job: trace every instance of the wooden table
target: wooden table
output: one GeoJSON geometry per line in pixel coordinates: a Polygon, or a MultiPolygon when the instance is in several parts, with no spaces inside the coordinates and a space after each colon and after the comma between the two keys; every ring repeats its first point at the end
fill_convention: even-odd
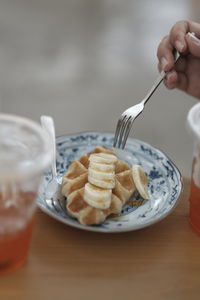
{"type": "Polygon", "coordinates": [[[176,299],[200,299],[200,236],[193,232],[188,222],[188,205],[189,181],[184,179],[185,190],[177,207],[167,218],[152,226],[141,230],[119,234],[106,234],[87,232],[69,227],[51,218],[38,209],[29,258],[26,264],[20,269],[14,273],[0,277],[0,300],[13,299],[21,300],[28,299],[82,299],[115,299],[176,299]]]}

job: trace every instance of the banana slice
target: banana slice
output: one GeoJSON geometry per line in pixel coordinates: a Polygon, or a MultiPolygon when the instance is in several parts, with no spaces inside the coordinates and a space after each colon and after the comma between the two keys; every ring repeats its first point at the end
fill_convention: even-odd
{"type": "Polygon", "coordinates": [[[115,164],[117,160],[117,158],[115,155],[106,153],[95,153],[90,155],[89,159],[88,178],[89,183],[101,188],[110,189],[114,188],[115,184],[115,164]]]}
{"type": "Polygon", "coordinates": [[[115,173],[113,172],[103,172],[97,171],[89,167],[88,171],[88,175],[89,177],[93,177],[93,178],[101,180],[106,181],[106,182],[111,180],[113,181],[115,177],[115,173]]]}
{"type": "Polygon", "coordinates": [[[114,155],[106,153],[94,153],[89,156],[89,161],[91,162],[105,164],[115,164],[117,160],[117,157],[114,155]]]}
{"type": "Polygon", "coordinates": [[[93,185],[89,183],[88,182],[85,186],[84,193],[84,200],[90,205],[96,208],[101,209],[106,209],[110,207],[111,203],[111,197],[112,193],[111,189],[103,189],[93,185]]]}
{"type": "Polygon", "coordinates": [[[96,163],[91,161],[89,165],[91,169],[101,172],[115,172],[115,165],[113,164],[96,163]]]}
{"type": "Polygon", "coordinates": [[[148,183],[148,179],[147,176],[144,171],[141,167],[140,165],[133,165],[132,168],[132,174],[135,185],[138,192],[142,197],[144,199],[148,199],[150,198],[148,192],[147,187],[148,183]]]}
{"type": "Polygon", "coordinates": [[[97,187],[99,187],[105,189],[113,189],[115,186],[115,179],[110,179],[104,180],[98,179],[90,175],[92,174],[89,171],[88,173],[88,179],[89,183],[90,183],[96,186],[97,187]]]}

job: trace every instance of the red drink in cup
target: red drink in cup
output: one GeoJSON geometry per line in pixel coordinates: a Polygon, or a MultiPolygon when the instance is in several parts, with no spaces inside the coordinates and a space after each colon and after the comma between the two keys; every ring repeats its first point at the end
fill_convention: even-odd
{"type": "Polygon", "coordinates": [[[52,159],[51,142],[48,137],[39,124],[27,119],[16,116],[0,114],[0,275],[14,270],[21,266],[26,259],[28,254],[34,220],[34,216],[36,205],[36,199],[39,186],[43,172],[49,165],[52,159]]]}

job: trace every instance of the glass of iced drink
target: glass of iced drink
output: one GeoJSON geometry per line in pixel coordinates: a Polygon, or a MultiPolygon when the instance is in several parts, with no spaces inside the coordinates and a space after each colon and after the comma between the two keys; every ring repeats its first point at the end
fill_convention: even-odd
{"type": "Polygon", "coordinates": [[[40,125],[28,119],[12,115],[0,114],[0,275],[14,270],[21,266],[27,258],[34,220],[34,216],[36,205],[36,198],[43,172],[50,165],[52,157],[51,142],[46,132],[44,132],[40,125]]]}
{"type": "Polygon", "coordinates": [[[187,118],[187,123],[189,130],[193,137],[193,145],[194,143],[193,150],[194,148],[193,155],[192,171],[191,178],[190,196],[189,200],[190,206],[189,215],[189,219],[192,226],[195,231],[200,234],[200,103],[198,103],[192,107],[189,112],[187,118]]]}

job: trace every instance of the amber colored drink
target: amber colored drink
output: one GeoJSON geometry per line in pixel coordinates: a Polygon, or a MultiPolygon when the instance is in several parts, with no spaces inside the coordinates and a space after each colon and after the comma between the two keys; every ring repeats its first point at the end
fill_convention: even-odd
{"type": "Polygon", "coordinates": [[[200,188],[196,186],[193,180],[193,179],[191,180],[190,195],[189,201],[190,203],[189,220],[191,224],[195,231],[199,233],[200,235],[200,188]]]}
{"type": "Polygon", "coordinates": [[[0,274],[4,274],[13,271],[22,265],[26,259],[26,258],[28,254],[29,246],[31,238],[33,222],[33,218],[26,226],[23,230],[14,234],[0,235],[0,274]]]}
{"type": "Polygon", "coordinates": [[[195,231],[200,234],[200,187],[198,187],[195,183],[193,179],[193,175],[194,169],[196,163],[196,159],[194,157],[192,167],[192,173],[190,190],[190,194],[189,201],[190,205],[189,214],[189,219],[190,223],[195,231]]]}
{"type": "MultiPolygon", "coordinates": [[[[21,266],[24,262],[28,254],[29,247],[32,233],[32,229],[34,220],[35,200],[35,193],[28,192],[24,193],[19,191],[18,195],[19,199],[15,199],[18,204],[17,206],[11,204],[9,208],[3,208],[3,205],[0,206],[0,222],[2,229],[2,231],[0,227],[0,274],[4,274],[14,270],[21,266]],[[5,221],[9,220],[9,222],[5,221]]],[[[1,203],[1,196],[0,198],[0,205],[1,203]]]]}
{"type": "Polygon", "coordinates": [[[51,138],[51,134],[48,135],[47,128],[54,130],[52,117],[43,116],[42,120],[47,122],[43,129],[38,123],[26,118],[15,115],[5,114],[0,113],[0,274],[11,272],[21,266],[28,256],[30,242],[36,205],[36,196],[39,190],[44,171],[50,166],[54,154],[51,138]]]}

